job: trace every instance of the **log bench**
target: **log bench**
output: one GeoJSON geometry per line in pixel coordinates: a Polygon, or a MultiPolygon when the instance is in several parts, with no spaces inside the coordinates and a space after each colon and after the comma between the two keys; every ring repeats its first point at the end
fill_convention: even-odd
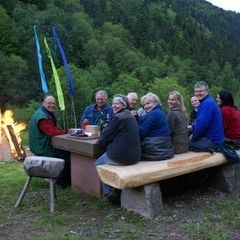
{"type": "MultiPolygon", "coordinates": [[[[102,181],[107,184],[115,188],[122,190],[121,197],[121,207],[122,207],[128,210],[136,212],[148,218],[154,218],[160,215],[163,211],[162,196],[160,186],[160,181],[209,168],[220,166],[217,171],[213,171],[211,178],[211,185],[221,191],[230,192],[236,190],[240,190],[240,169],[239,164],[229,164],[222,153],[211,153],[203,152],[199,153],[193,152],[189,152],[182,154],[178,154],[173,158],[169,160],[159,161],[141,161],[134,165],[124,166],[109,165],[108,164],[97,166],[97,171],[102,181]]],[[[238,151],[238,155],[240,156],[240,151],[238,151]]]]}

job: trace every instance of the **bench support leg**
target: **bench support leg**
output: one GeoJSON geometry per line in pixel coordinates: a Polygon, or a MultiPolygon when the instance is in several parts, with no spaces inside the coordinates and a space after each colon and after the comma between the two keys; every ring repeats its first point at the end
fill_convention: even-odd
{"type": "Polygon", "coordinates": [[[145,217],[152,219],[160,215],[162,212],[163,207],[162,202],[162,197],[160,187],[161,186],[157,183],[153,183],[155,184],[150,184],[143,186],[140,187],[123,189],[121,195],[121,207],[122,207],[130,211],[133,211],[145,217]]]}
{"type": "Polygon", "coordinates": [[[21,193],[14,207],[16,208],[19,207],[24,197],[29,185],[30,185],[32,178],[33,177],[28,176],[23,188],[21,193]]]}
{"type": "Polygon", "coordinates": [[[212,173],[210,177],[209,182],[210,187],[212,187],[219,190],[219,191],[226,192],[240,191],[240,165],[238,164],[224,164],[226,165],[219,166],[219,167],[215,169],[214,173],[212,173]]]}
{"type": "Polygon", "coordinates": [[[49,178],[51,179],[49,179],[50,190],[49,194],[50,200],[50,211],[51,213],[54,212],[55,198],[55,190],[54,179],[49,178]]]}

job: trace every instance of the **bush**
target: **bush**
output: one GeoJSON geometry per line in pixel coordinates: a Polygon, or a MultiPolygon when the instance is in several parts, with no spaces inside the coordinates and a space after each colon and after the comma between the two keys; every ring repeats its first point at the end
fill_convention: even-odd
{"type": "Polygon", "coordinates": [[[17,122],[23,122],[28,123],[29,119],[30,121],[31,116],[37,109],[40,105],[40,103],[33,100],[27,105],[27,106],[19,108],[14,108],[14,117],[17,122]]]}

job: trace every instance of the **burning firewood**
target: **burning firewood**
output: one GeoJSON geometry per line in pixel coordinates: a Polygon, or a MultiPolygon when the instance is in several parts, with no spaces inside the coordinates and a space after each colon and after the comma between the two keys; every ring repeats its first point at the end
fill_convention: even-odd
{"type": "Polygon", "coordinates": [[[8,161],[12,159],[18,160],[22,160],[26,157],[26,153],[24,148],[22,144],[21,143],[21,139],[20,135],[21,131],[25,129],[26,128],[26,124],[22,123],[16,123],[13,118],[13,111],[9,110],[6,110],[2,115],[1,108],[0,111],[0,161],[8,161]]]}
{"type": "Polygon", "coordinates": [[[7,127],[9,131],[11,138],[12,141],[14,145],[17,155],[17,160],[24,160],[26,156],[26,154],[25,150],[22,145],[22,144],[18,142],[17,138],[14,132],[14,130],[12,126],[13,125],[7,125],[7,127]]]}

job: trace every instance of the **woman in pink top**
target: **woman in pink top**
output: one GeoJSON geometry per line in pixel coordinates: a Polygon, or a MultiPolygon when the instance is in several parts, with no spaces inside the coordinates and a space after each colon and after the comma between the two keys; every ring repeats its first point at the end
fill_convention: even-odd
{"type": "Polygon", "coordinates": [[[236,148],[240,148],[240,112],[234,104],[234,100],[232,94],[228,91],[224,90],[220,90],[218,94],[216,100],[221,109],[223,123],[225,140],[236,148]]]}

